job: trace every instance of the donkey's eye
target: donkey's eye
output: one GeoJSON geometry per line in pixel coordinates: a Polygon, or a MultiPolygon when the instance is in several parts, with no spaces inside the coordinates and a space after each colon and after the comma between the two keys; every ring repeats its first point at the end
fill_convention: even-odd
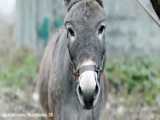
{"type": "Polygon", "coordinates": [[[105,25],[101,25],[98,29],[98,33],[97,31],[98,37],[100,40],[104,38],[103,37],[105,32],[106,26],[105,25]]]}
{"type": "Polygon", "coordinates": [[[68,23],[67,25],[66,23],[67,35],[71,42],[74,42],[76,38],[76,34],[74,30],[72,25],[68,23]]]}
{"type": "Polygon", "coordinates": [[[98,30],[98,34],[103,34],[105,30],[106,26],[105,28],[105,25],[101,25],[99,29],[98,30]]]}
{"type": "Polygon", "coordinates": [[[68,34],[73,37],[75,37],[75,33],[73,29],[70,27],[68,29],[68,34]]]}

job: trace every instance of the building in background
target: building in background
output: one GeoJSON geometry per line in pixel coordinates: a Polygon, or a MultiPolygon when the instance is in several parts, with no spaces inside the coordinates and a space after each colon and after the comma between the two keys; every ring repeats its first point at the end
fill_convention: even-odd
{"type": "MultiPolygon", "coordinates": [[[[160,29],[147,14],[139,4],[136,0],[130,1],[132,0],[125,0],[121,1],[117,0],[104,0],[105,8],[107,15],[107,39],[106,37],[107,42],[107,46],[108,52],[110,56],[117,55],[134,55],[132,54],[139,55],[151,55],[160,53],[160,40],[159,42],[160,34],[160,29]]],[[[43,49],[47,43],[51,35],[55,33],[56,29],[61,27],[63,24],[63,18],[65,9],[63,4],[63,0],[5,0],[0,0],[0,19],[6,19],[2,21],[15,21],[16,25],[16,43],[18,47],[25,47],[33,49],[41,54],[43,53],[43,49]],[[14,14],[14,6],[16,6],[15,13],[14,14]],[[16,19],[14,18],[16,13],[16,19]],[[7,17],[11,15],[13,17],[7,17]]]]}

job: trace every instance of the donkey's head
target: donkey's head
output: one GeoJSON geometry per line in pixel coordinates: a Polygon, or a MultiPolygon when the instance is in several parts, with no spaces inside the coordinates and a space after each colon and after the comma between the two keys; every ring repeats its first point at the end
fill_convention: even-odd
{"type": "Polygon", "coordinates": [[[77,80],[78,82],[76,90],[77,96],[78,94],[78,99],[80,103],[85,109],[89,109],[93,108],[96,104],[98,100],[100,93],[101,89],[100,84],[100,78],[101,74],[103,71],[103,63],[105,59],[105,27],[106,29],[105,20],[105,13],[103,8],[103,4],[101,0],[65,0],[65,3],[68,11],[65,18],[65,25],[67,32],[68,44],[68,48],[72,63],[76,72],[76,74],[78,74],[77,80]]]}

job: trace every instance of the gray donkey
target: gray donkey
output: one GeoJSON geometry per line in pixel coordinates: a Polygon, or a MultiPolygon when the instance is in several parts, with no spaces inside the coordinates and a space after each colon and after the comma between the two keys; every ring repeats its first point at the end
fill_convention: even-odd
{"type": "Polygon", "coordinates": [[[107,97],[107,82],[105,79],[104,70],[106,49],[105,48],[105,29],[106,27],[105,22],[106,18],[103,6],[102,0],[64,0],[67,10],[64,22],[65,23],[64,27],[49,43],[44,56],[40,67],[39,76],[39,86],[40,102],[44,110],[48,116],[48,120],[100,120],[101,113],[104,110],[107,97]]]}

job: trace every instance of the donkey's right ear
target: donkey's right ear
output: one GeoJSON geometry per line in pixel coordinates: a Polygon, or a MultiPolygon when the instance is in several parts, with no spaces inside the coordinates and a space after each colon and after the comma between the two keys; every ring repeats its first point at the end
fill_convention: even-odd
{"type": "Polygon", "coordinates": [[[81,0],[64,0],[65,5],[68,10],[74,3],[75,3],[81,0]]]}
{"type": "Polygon", "coordinates": [[[74,3],[80,0],[64,0],[65,6],[68,8],[74,3]]]}
{"type": "Polygon", "coordinates": [[[72,0],[64,0],[65,6],[68,7],[72,0]]]}

